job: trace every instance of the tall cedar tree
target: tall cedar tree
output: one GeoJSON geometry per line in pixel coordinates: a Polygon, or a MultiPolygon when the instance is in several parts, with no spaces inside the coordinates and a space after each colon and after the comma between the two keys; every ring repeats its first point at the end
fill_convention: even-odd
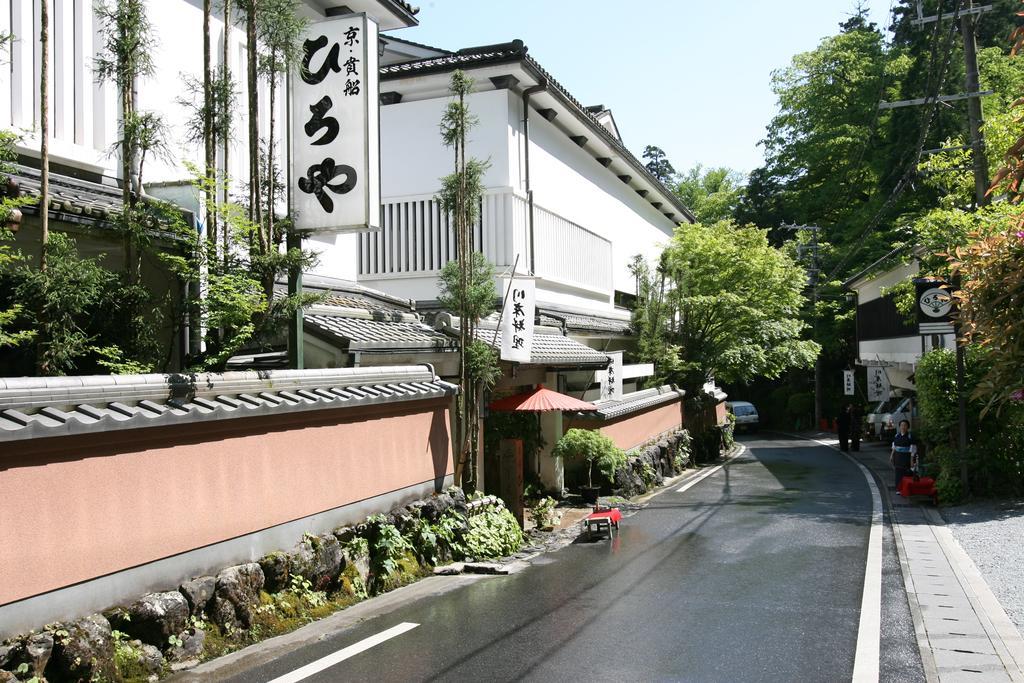
{"type": "Polygon", "coordinates": [[[39,212],[41,231],[40,270],[46,271],[47,261],[47,249],[49,238],[49,80],[50,63],[49,42],[49,0],[43,0],[41,4],[40,25],[41,58],[40,73],[40,195],[39,212]]]}
{"type": "Polygon", "coordinates": [[[449,263],[442,273],[442,288],[445,301],[454,307],[459,316],[460,392],[457,402],[456,419],[456,478],[465,489],[472,490],[476,487],[476,454],[479,449],[479,407],[484,387],[495,382],[497,361],[491,348],[476,339],[476,327],[480,319],[493,309],[495,298],[493,287],[493,272],[482,255],[476,254],[473,242],[473,228],[478,217],[483,175],[488,163],[466,157],[467,133],[477,122],[466,104],[467,95],[472,91],[473,81],[458,69],[451,76],[449,87],[454,99],[448,103],[441,121],[442,141],[454,151],[454,172],[442,178],[441,206],[453,221],[457,247],[456,273],[449,263]]]}
{"type": "Polygon", "coordinates": [[[276,246],[279,241],[275,234],[275,191],[277,184],[275,125],[276,127],[276,94],[280,79],[297,64],[301,56],[300,41],[308,22],[297,14],[298,0],[263,0],[257,23],[257,35],[262,50],[259,63],[259,72],[268,82],[268,141],[266,147],[266,185],[267,201],[266,230],[268,243],[276,246]]]}

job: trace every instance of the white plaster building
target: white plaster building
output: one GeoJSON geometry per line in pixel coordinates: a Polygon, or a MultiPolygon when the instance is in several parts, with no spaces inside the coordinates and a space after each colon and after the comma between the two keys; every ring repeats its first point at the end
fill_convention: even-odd
{"type": "Polygon", "coordinates": [[[460,68],[476,81],[467,105],[480,122],[470,133],[469,155],[490,161],[476,245],[500,271],[510,270],[518,258],[517,273],[536,275],[540,309],[625,319],[615,306],[616,298],[635,294],[635,283],[627,266],[636,253],[654,259],[679,222],[693,220],[685,207],[644,168],[623,145],[610,112],[602,106],[585,107],[535,61],[521,41],[449,52],[414,45],[389,36],[382,63],[381,96],[383,231],[358,236],[357,278],[361,283],[422,302],[437,298],[437,270],[453,255],[448,230],[434,198],[440,187],[439,178],[452,171],[451,151],[442,146],[437,127],[448,99],[450,73],[460,68]]]}
{"type": "Polygon", "coordinates": [[[889,288],[918,276],[920,269],[917,254],[900,250],[891,253],[844,283],[844,287],[857,295],[857,365],[868,367],[883,367],[892,388],[903,391],[914,391],[913,375],[918,361],[924,353],[935,348],[955,349],[955,339],[953,334],[921,335],[916,322],[909,321],[896,307],[891,295],[886,293],[889,288]]]}
{"type": "MultiPolygon", "coordinates": [[[[310,274],[354,282],[427,306],[436,299],[438,270],[454,253],[449,231],[434,199],[442,176],[451,171],[451,153],[441,145],[438,128],[451,72],[460,67],[477,81],[468,103],[480,122],[471,135],[470,154],[490,162],[475,244],[502,273],[518,262],[517,273],[538,276],[539,322],[557,327],[602,350],[620,348],[628,331],[628,314],[620,305],[636,292],[627,264],[636,253],[654,259],[678,222],[692,219],[677,198],[652,177],[623,144],[610,111],[602,106],[584,107],[530,56],[521,41],[449,52],[382,34],[381,83],[382,230],[376,233],[314,236],[306,245],[321,253],[321,262],[310,274]]],[[[91,1],[52,0],[51,159],[53,173],[115,187],[121,171],[114,146],[118,138],[118,104],[112,83],[97,84],[91,68],[102,42],[91,1]]],[[[147,9],[156,34],[153,54],[156,72],[138,83],[139,110],[160,112],[170,130],[171,157],[146,161],[146,192],[173,201],[192,212],[201,230],[200,198],[191,186],[185,162],[201,164],[201,149],[186,143],[185,77],[199,77],[202,67],[202,2],[198,0],[148,0],[147,9]]],[[[12,0],[0,4],[0,31],[14,33],[8,72],[0,75],[0,126],[22,132],[18,151],[27,161],[38,157],[39,0],[12,0]]],[[[244,179],[248,162],[243,126],[245,53],[244,30],[212,18],[213,62],[220,63],[224,40],[229,41],[229,65],[239,84],[235,143],[229,153],[229,176],[244,179]]],[[[415,24],[414,9],[399,0],[361,0],[345,4],[351,11],[366,11],[387,31],[415,24]]],[[[304,13],[312,20],[324,17],[333,0],[304,0],[304,13]]],[[[282,97],[275,138],[285,141],[290,124],[282,97]]],[[[261,98],[261,135],[267,135],[267,97],[261,98]]]]}
{"type": "MultiPolygon", "coordinates": [[[[97,84],[93,71],[94,58],[102,51],[102,36],[92,0],[49,0],[51,27],[51,163],[62,168],[53,170],[95,180],[117,180],[121,167],[112,149],[118,139],[119,105],[113,83],[97,84]]],[[[169,128],[171,158],[147,161],[145,179],[149,193],[167,195],[193,209],[198,207],[198,199],[188,186],[189,175],[183,162],[202,163],[202,149],[185,143],[188,109],[179,101],[189,97],[184,81],[188,77],[201,79],[203,59],[203,0],[146,0],[147,15],[155,31],[152,53],[156,73],[138,82],[138,110],[159,112],[169,128]]],[[[0,58],[6,67],[0,75],[0,127],[20,131],[23,136],[18,152],[38,159],[39,77],[41,60],[39,39],[41,0],[8,0],[0,3],[0,33],[14,34],[9,53],[0,58]]],[[[237,23],[226,31],[220,14],[216,11],[211,21],[212,57],[216,67],[222,62],[224,39],[228,41],[229,66],[237,81],[237,112],[235,141],[229,152],[230,176],[243,179],[247,176],[248,159],[244,128],[246,50],[244,24],[237,23]]],[[[382,31],[416,25],[415,10],[402,0],[346,0],[345,6],[355,12],[365,12],[378,22],[382,31]]],[[[312,21],[323,19],[329,7],[340,5],[332,0],[302,0],[302,13],[312,21]]],[[[283,163],[288,120],[284,98],[280,98],[276,136],[282,143],[279,152],[283,163]]],[[[269,120],[266,93],[261,91],[260,136],[267,136],[269,120]]],[[[218,149],[218,166],[224,162],[218,149]]]]}

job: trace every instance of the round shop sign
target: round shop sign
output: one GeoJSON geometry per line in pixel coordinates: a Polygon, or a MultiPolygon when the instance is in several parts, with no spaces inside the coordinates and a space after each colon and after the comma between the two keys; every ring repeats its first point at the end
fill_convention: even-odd
{"type": "Polygon", "coordinates": [[[921,295],[919,302],[920,307],[922,311],[926,316],[934,318],[942,318],[948,315],[952,307],[953,302],[951,294],[946,290],[939,288],[930,288],[921,295]]]}

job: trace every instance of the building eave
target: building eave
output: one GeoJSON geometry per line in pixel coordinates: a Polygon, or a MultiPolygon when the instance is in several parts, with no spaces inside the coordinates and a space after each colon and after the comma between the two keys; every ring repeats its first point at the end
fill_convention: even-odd
{"type": "MultiPolygon", "coordinates": [[[[539,103],[547,96],[589,133],[568,131],[569,138],[583,136],[588,142],[582,146],[592,152],[595,159],[610,172],[635,190],[646,190],[646,194],[640,196],[656,209],[662,206],[670,206],[674,211],[664,216],[674,222],[696,222],[696,218],[677,196],[665,187],[601,122],[528,53],[528,48],[519,39],[511,42],[464,49],[447,56],[392,64],[381,68],[381,82],[392,82],[452,72],[456,70],[475,71],[497,67],[517,67],[527,78],[519,80],[518,87],[525,88],[541,84],[548,86],[545,91],[534,96],[532,103],[537,109],[548,109],[551,105],[539,103]]],[[[491,79],[479,78],[478,83],[492,84],[491,79]]]]}

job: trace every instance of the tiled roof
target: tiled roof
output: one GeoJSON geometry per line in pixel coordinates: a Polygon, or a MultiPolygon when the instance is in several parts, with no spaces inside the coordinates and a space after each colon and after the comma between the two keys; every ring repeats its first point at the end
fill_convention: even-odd
{"type": "Polygon", "coordinates": [[[446,71],[463,66],[477,66],[493,63],[517,60],[526,56],[526,48],[521,41],[476,49],[471,51],[463,50],[448,55],[382,66],[380,70],[382,76],[411,75],[446,71]]]}
{"type": "Polygon", "coordinates": [[[382,301],[358,294],[354,293],[331,293],[324,298],[320,303],[324,305],[341,307],[343,308],[364,309],[370,311],[399,311],[408,310],[401,307],[397,304],[382,301]]]}
{"type": "MultiPolygon", "coordinates": [[[[49,212],[52,220],[73,223],[81,223],[103,227],[111,227],[114,220],[123,210],[122,194],[119,188],[79,179],[57,173],[51,172],[49,191],[49,212]]],[[[35,202],[22,207],[30,213],[38,213],[38,198],[41,193],[40,170],[21,165],[14,165],[14,170],[7,174],[9,187],[13,187],[16,196],[34,198],[35,202]]],[[[156,211],[151,221],[149,234],[169,242],[179,242],[184,239],[160,223],[161,211],[156,211]]],[[[189,213],[181,207],[146,196],[144,200],[149,206],[161,208],[166,216],[175,214],[186,217],[186,222],[190,222],[189,213]]]]}
{"type": "MultiPolygon", "coordinates": [[[[560,366],[568,366],[572,367],[583,366],[604,368],[610,363],[607,355],[558,333],[549,333],[535,330],[530,361],[531,365],[560,366]]],[[[499,330],[476,328],[476,338],[500,348],[502,341],[502,332],[499,330]]]]}
{"type": "Polygon", "coordinates": [[[566,328],[570,331],[601,332],[609,332],[621,335],[631,335],[631,321],[588,314],[571,313],[550,309],[541,308],[538,312],[538,316],[540,324],[560,326],[564,320],[566,328]]]}
{"type": "MultiPolygon", "coordinates": [[[[308,292],[326,294],[324,304],[373,311],[392,311],[411,312],[415,306],[412,300],[397,297],[352,281],[315,274],[303,274],[303,289],[308,292]]],[[[286,282],[279,281],[278,288],[282,293],[286,291],[286,282]]]]}
{"type": "Polygon", "coordinates": [[[580,102],[528,53],[528,48],[520,39],[507,43],[464,49],[449,56],[429,58],[384,66],[379,69],[383,79],[450,71],[457,68],[473,67],[519,61],[526,63],[545,79],[550,87],[575,107],[578,115],[591,123],[593,130],[638,172],[644,175],[646,181],[659,188],[675,209],[693,221],[693,213],[631,153],[618,138],[604,127],[594,112],[580,102]]]}
{"type": "Polygon", "coordinates": [[[453,54],[451,51],[411,40],[388,33],[382,37],[382,40],[402,43],[413,46],[446,54],[453,54]]]}
{"type": "Polygon", "coordinates": [[[390,0],[395,4],[399,6],[406,12],[410,15],[414,15],[418,14],[420,8],[412,5],[404,0],[390,0]]]}
{"type": "Polygon", "coordinates": [[[455,393],[458,388],[437,378],[428,365],[388,367],[212,373],[196,375],[168,374],[42,378],[0,378],[0,442],[17,440],[190,423],[308,411],[404,402],[443,397],[455,393]]]}
{"type": "MultiPolygon", "coordinates": [[[[457,345],[454,339],[423,324],[417,320],[387,320],[314,313],[303,316],[305,324],[334,339],[342,341],[348,351],[397,349],[436,350],[454,349],[457,345]]],[[[329,307],[316,307],[314,311],[327,311],[329,307]]]]}
{"type": "MultiPolygon", "coordinates": [[[[50,173],[50,211],[70,217],[76,217],[81,220],[106,221],[121,212],[123,204],[120,189],[73,178],[55,173],[50,173]]],[[[16,164],[12,173],[5,174],[17,189],[18,196],[39,197],[41,190],[40,170],[16,164]]]]}
{"type": "Polygon", "coordinates": [[[622,399],[597,403],[595,410],[575,413],[576,417],[593,418],[604,420],[615,419],[646,410],[665,404],[681,400],[686,392],[671,385],[664,386],[640,391],[625,395],[622,399]]]}

